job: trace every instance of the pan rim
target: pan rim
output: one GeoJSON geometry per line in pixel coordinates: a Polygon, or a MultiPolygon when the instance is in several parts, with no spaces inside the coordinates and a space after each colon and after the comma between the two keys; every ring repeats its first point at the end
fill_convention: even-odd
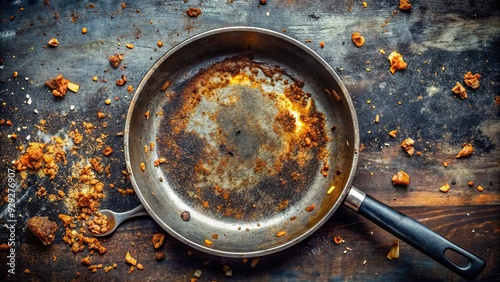
{"type": "Polygon", "coordinates": [[[339,77],[328,63],[319,55],[303,43],[287,35],[267,29],[257,27],[245,26],[234,26],[214,29],[197,34],[186,39],[173,47],[158,59],[146,73],[141,80],[135,91],[129,106],[125,123],[124,138],[124,151],[127,170],[129,174],[132,185],[140,201],[151,216],[156,222],[172,236],[191,247],[210,254],[226,257],[254,257],[272,254],[290,247],[305,239],[315,232],[330,219],[333,214],[344,201],[351,188],[352,181],[355,173],[358,161],[359,143],[359,128],[356,113],[351,99],[347,90],[339,77]],[[185,46],[203,38],[226,32],[253,32],[273,36],[286,41],[300,48],[308,53],[319,65],[326,70],[339,87],[343,95],[345,103],[351,116],[348,120],[351,124],[353,133],[354,144],[350,144],[353,150],[351,167],[345,184],[339,197],[327,212],[325,216],[301,235],[291,240],[271,248],[242,252],[233,252],[205,246],[197,242],[191,241],[180,234],[170,226],[162,221],[151,207],[142,192],[134,176],[132,168],[129,143],[130,133],[130,127],[133,113],[142,90],[152,75],[159,67],[162,63],[185,46]]]}

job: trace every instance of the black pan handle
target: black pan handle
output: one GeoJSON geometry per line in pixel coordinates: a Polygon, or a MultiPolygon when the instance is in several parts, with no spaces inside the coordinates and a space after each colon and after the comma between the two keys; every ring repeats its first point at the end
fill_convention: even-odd
{"type": "Polygon", "coordinates": [[[482,272],[486,265],[482,259],[475,255],[454,244],[445,238],[413,219],[400,212],[395,210],[388,206],[367,195],[355,187],[353,185],[344,203],[355,211],[410,245],[459,275],[466,279],[471,280],[475,278],[482,272]],[[445,254],[448,249],[467,259],[467,265],[460,266],[451,261],[445,254]]]}

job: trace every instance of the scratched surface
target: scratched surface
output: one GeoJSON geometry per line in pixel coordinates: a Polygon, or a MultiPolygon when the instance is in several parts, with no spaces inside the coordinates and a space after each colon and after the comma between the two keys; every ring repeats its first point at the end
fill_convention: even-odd
{"type": "MultiPolygon", "coordinates": [[[[75,163],[102,155],[96,144],[101,142],[114,148],[113,156],[101,159],[105,166],[110,165],[109,176],[100,174],[96,177],[107,186],[101,207],[124,211],[140,204],[135,195],[121,195],[116,188],[131,188],[130,181],[121,173],[125,168],[122,137],[128,105],[133,96],[126,89],[115,85],[115,80],[126,74],[129,84],[135,87],[153,63],[171,47],[192,35],[215,28],[237,25],[257,26],[282,32],[305,43],[336,69],[354,101],[359,122],[361,142],[364,146],[353,183],[367,193],[411,216],[484,259],[488,265],[478,281],[498,281],[500,276],[500,128],[500,58],[500,9],[498,1],[415,1],[410,12],[398,11],[397,1],[366,1],[366,8],[358,1],[283,0],[261,5],[256,1],[161,1],[127,2],[123,9],[120,1],[16,1],[0,2],[0,120],[12,120],[12,126],[0,124],[0,185],[2,198],[7,197],[8,169],[21,154],[17,147],[32,142],[49,142],[54,135],[67,141],[67,165],[61,165],[55,180],[31,173],[22,181],[16,172],[15,213],[16,275],[9,274],[6,267],[8,250],[0,250],[0,280],[52,281],[59,280],[190,281],[197,269],[203,271],[199,281],[225,280],[248,281],[402,281],[463,281],[459,277],[402,242],[400,259],[390,261],[385,257],[394,237],[345,207],[341,207],[327,223],[309,238],[290,249],[260,259],[253,268],[250,260],[218,258],[195,251],[167,234],[163,248],[165,260],[155,261],[151,235],[162,230],[150,218],[142,218],[127,222],[102,243],[109,249],[104,255],[92,255],[92,263],[117,264],[117,268],[107,273],[101,270],[94,274],[79,262],[88,253],[87,249],[75,254],[61,239],[65,230],[56,215],[69,212],[64,202],[37,196],[36,191],[43,187],[53,195],[59,190],[68,191],[75,182],[72,177],[75,163]],[[55,242],[50,246],[43,246],[26,227],[26,219],[36,215],[48,216],[59,224],[55,242]],[[77,94],[69,92],[64,99],[55,99],[43,83],[59,74],[82,86],[77,94]],[[468,99],[461,100],[450,90],[468,71],[481,74],[480,86],[477,90],[467,89],[468,99]],[[93,123],[97,128],[85,135],[75,154],[67,131],[77,128],[83,133],[83,121],[93,123]],[[406,70],[390,74],[387,56],[392,51],[400,52],[409,66],[406,70]],[[411,183],[407,188],[391,186],[390,178],[401,169],[411,175],[411,183]],[[421,156],[408,157],[398,144],[406,137],[412,137],[421,156]],[[144,269],[130,273],[124,258],[128,251],[144,265],[144,269]],[[474,144],[474,153],[466,159],[454,159],[465,141],[474,144]],[[124,53],[122,68],[113,69],[106,58],[116,53],[124,53]],[[351,34],[358,30],[366,39],[365,45],[358,49],[351,43],[351,34]],[[189,7],[199,7],[203,13],[196,18],[189,18],[185,12],[189,7]],[[57,48],[48,47],[47,43],[54,36],[61,42],[57,48]],[[450,183],[451,189],[447,194],[437,191],[444,183],[450,183]],[[346,244],[334,245],[333,236],[342,236],[346,244]],[[233,277],[225,277],[224,264],[233,270],[233,277]],[[388,131],[399,130],[397,138],[390,138],[388,131]],[[99,110],[107,115],[103,120],[96,117],[99,110]],[[125,48],[126,43],[134,44],[134,49],[125,48]],[[164,47],[157,47],[157,40],[163,41],[164,47]],[[113,101],[109,106],[103,102],[108,98],[113,101]],[[87,34],[82,34],[81,27],[88,28],[87,34]],[[478,184],[485,189],[477,192],[478,184]],[[20,73],[13,79],[13,71],[20,73]]],[[[0,244],[9,242],[8,203],[0,204],[0,244]]]]}

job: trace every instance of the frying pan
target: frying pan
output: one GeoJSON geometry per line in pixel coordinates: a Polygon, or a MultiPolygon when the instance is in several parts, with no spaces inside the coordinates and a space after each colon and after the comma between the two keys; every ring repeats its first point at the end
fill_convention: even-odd
{"type": "Polygon", "coordinates": [[[255,27],[227,27],[198,34],[178,44],[158,60],[146,74],[138,86],[130,105],[125,126],[125,157],[132,184],[140,200],[153,219],[172,236],[192,247],[211,254],[228,257],[254,257],[274,253],[297,244],[322,226],[340,206],[344,204],[463,277],[473,279],[485,268],[485,261],[459,247],[414,220],[376,200],[351,185],[357,164],[359,147],[359,131],[355,110],[347,90],[329,65],[305,45],[283,34],[255,27]],[[448,250],[466,258],[467,264],[458,266],[444,254],[448,250]]]}

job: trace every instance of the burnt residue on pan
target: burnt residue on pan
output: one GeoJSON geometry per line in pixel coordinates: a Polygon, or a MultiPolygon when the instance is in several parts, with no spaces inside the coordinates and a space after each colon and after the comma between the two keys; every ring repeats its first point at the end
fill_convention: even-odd
{"type": "Polygon", "coordinates": [[[164,106],[156,141],[159,156],[167,161],[159,166],[169,178],[169,189],[174,189],[181,199],[192,207],[215,218],[227,220],[254,220],[273,215],[292,206],[303,197],[310,185],[312,179],[322,174],[328,175],[329,158],[326,147],[328,140],[325,128],[325,116],[318,111],[310,94],[303,91],[304,83],[288,75],[284,69],[254,61],[250,56],[236,56],[210,65],[185,82],[170,86],[165,95],[167,101],[164,106]]]}

